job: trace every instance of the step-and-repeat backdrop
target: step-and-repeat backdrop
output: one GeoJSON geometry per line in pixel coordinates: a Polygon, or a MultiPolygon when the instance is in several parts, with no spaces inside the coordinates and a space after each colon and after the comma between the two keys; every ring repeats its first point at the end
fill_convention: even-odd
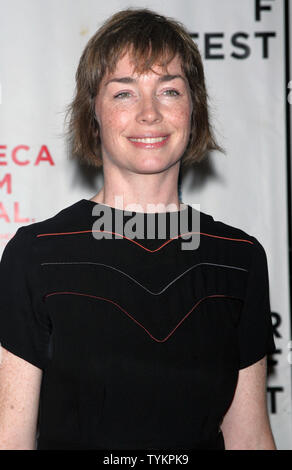
{"type": "Polygon", "coordinates": [[[292,449],[291,384],[291,360],[289,292],[287,186],[285,113],[288,93],[285,72],[285,29],[283,0],[170,0],[141,1],[51,0],[0,0],[0,248],[1,252],[18,227],[53,216],[60,210],[80,199],[92,197],[102,186],[102,174],[92,169],[83,168],[70,158],[63,127],[66,106],[71,101],[74,90],[74,76],[82,50],[89,39],[105,19],[113,13],[129,6],[148,7],[158,12],[175,18],[184,23],[199,47],[204,61],[209,98],[210,111],[218,140],[226,150],[226,155],[214,152],[196,169],[188,171],[181,181],[180,192],[185,203],[200,204],[201,210],[226,223],[240,228],[257,237],[267,252],[270,282],[270,294],[277,351],[269,360],[272,369],[267,386],[268,404],[272,427],[278,449],[292,449]]]}

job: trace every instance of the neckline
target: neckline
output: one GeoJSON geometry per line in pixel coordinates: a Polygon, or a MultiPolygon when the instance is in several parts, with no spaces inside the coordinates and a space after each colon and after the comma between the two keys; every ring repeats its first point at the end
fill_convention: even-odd
{"type": "Polygon", "coordinates": [[[113,213],[121,213],[125,215],[138,216],[148,216],[150,217],[166,215],[167,216],[173,214],[183,214],[191,209],[190,205],[183,203],[179,203],[184,206],[182,209],[175,211],[150,212],[141,212],[125,210],[119,209],[102,203],[93,201],[88,199],[82,199],[80,202],[84,203],[93,207],[97,205],[104,207],[113,211],[113,213]]]}

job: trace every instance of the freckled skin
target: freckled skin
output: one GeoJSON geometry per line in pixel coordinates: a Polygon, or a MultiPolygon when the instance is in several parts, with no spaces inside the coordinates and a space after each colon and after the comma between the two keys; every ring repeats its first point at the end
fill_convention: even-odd
{"type": "Polygon", "coordinates": [[[42,370],[36,367],[0,346],[1,350],[0,375],[0,450],[31,450],[35,449],[36,442],[35,442],[40,390],[42,374],[42,370]]]}
{"type": "Polygon", "coordinates": [[[185,77],[181,67],[181,60],[176,56],[167,68],[167,72],[159,66],[154,67],[154,72],[150,72],[140,75],[135,74],[128,53],[117,64],[115,72],[111,75],[104,76],[96,100],[95,109],[96,117],[100,127],[100,132],[104,165],[111,165],[125,171],[143,174],[161,172],[178,163],[187,145],[189,139],[192,104],[188,83],[180,78],[176,78],[168,82],[159,82],[159,75],[169,74],[174,75],[180,74],[185,77]],[[139,149],[129,142],[128,137],[144,135],[148,132],[154,132],[160,135],[170,135],[169,141],[163,146],[157,149],[139,149]],[[114,77],[131,77],[136,79],[137,83],[119,83],[113,82],[106,85],[107,81],[114,77]],[[125,95],[116,96],[120,93],[125,95]]]}

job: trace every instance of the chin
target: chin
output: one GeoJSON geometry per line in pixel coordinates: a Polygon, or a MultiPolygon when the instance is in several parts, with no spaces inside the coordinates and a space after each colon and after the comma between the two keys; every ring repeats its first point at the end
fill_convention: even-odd
{"type": "Polygon", "coordinates": [[[174,161],[169,161],[169,160],[156,157],[157,158],[144,158],[139,161],[138,159],[135,163],[139,162],[139,164],[135,166],[135,170],[142,173],[156,173],[164,171],[168,169],[174,165],[178,163],[179,159],[175,159],[174,161]]]}
{"type": "Polygon", "coordinates": [[[156,161],[152,161],[150,162],[144,162],[144,164],[138,165],[133,168],[133,171],[142,174],[151,174],[158,173],[162,172],[166,170],[171,166],[174,165],[171,163],[167,164],[162,162],[156,161]]]}

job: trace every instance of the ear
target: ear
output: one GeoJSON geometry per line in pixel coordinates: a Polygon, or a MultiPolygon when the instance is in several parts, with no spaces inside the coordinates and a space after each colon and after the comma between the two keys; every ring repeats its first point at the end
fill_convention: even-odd
{"type": "Polygon", "coordinates": [[[99,123],[99,119],[98,114],[96,110],[96,105],[93,109],[93,122],[94,126],[96,129],[95,133],[96,133],[97,136],[100,128],[99,123]]]}
{"type": "Polygon", "coordinates": [[[97,124],[99,124],[99,120],[98,113],[96,108],[97,108],[96,104],[93,109],[94,119],[95,122],[96,120],[97,124]]]}

